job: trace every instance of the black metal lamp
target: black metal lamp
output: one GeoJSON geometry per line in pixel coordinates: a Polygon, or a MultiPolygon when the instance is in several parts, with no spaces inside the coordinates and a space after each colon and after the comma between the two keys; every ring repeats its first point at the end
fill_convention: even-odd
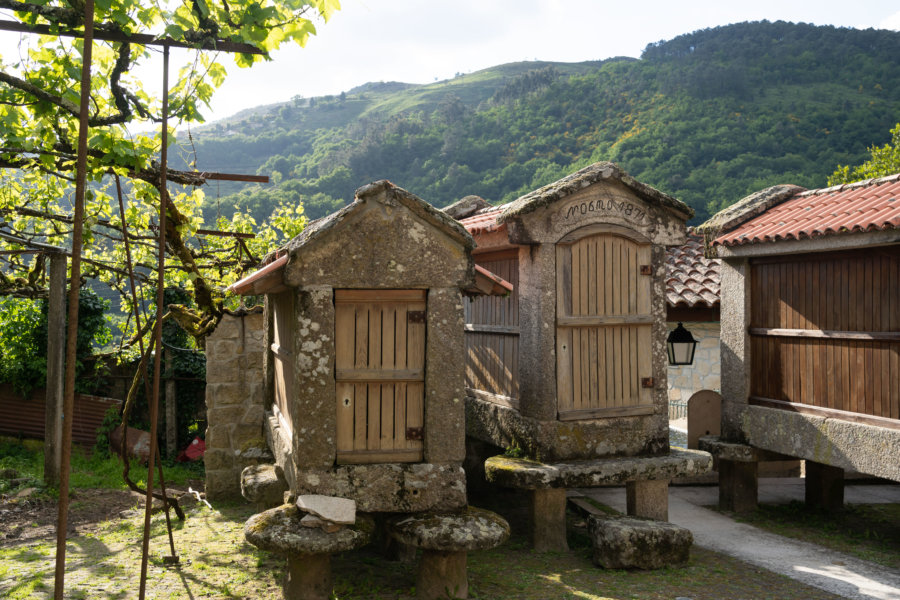
{"type": "Polygon", "coordinates": [[[680,321],[676,327],[667,337],[667,346],[668,360],[670,365],[692,365],[697,342],[680,321]]]}

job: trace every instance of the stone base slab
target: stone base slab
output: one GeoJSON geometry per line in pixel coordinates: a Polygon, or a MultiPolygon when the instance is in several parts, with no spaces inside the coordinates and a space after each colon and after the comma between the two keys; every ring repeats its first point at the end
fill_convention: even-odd
{"type": "Polygon", "coordinates": [[[588,518],[589,531],[593,546],[593,562],[598,566],[609,569],[658,569],[670,566],[682,566],[687,564],[693,537],[690,531],[674,524],[655,520],[630,517],[605,517],[593,515],[588,518]]]}
{"type": "Polygon", "coordinates": [[[328,470],[304,470],[296,472],[296,482],[292,492],[298,495],[307,494],[319,494],[356,500],[359,512],[395,512],[452,511],[467,506],[465,474],[461,466],[424,463],[388,463],[367,465],[340,465],[328,470]]]}
{"type": "Polygon", "coordinates": [[[665,407],[660,407],[657,413],[647,416],[610,418],[562,422],[557,420],[545,421],[525,416],[515,409],[472,397],[466,397],[466,432],[468,436],[502,448],[517,446],[523,449],[527,454],[545,462],[594,459],[617,456],[653,455],[664,452],[668,447],[668,418],[665,407]]]}
{"type": "Polygon", "coordinates": [[[668,454],[658,456],[609,458],[548,464],[530,460],[500,456],[490,457],[485,463],[485,471],[488,481],[501,486],[525,489],[596,487],[609,484],[620,484],[628,481],[667,480],[677,477],[707,473],[712,467],[712,455],[703,451],[672,448],[668,454]]]}

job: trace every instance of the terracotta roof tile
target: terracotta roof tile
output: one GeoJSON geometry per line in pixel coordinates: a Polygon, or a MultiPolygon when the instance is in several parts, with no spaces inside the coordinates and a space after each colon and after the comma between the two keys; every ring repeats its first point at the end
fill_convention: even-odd
{"type": "Polygon", "coordinates": [[[483,233],[487,233],[501,229],[505,226],[496,222],[502,211],[505,205],[500,207],[493,207],[480,212],[470,217],[460,220],[461,223],[472,236],[483,233]]]}
{"type": "Polygon", "coordinates": [[[681,246],[669,248],[666,253],[666,294],[667,304],[672,307],[680,306],[689,307],[715,307],[719,305],[720,279],[720,259],[707,259],[704,255],[703,237],[690,231],[686,243],[681,246]]]}
{"type": "Polygon", "coordinates": [[[900,228],[900,173],[891,176],[828,188],[797,193],[729,232],[719,236],[714,243],[729,246],[793,239],[797,240],[822,236],[900,228]]]}

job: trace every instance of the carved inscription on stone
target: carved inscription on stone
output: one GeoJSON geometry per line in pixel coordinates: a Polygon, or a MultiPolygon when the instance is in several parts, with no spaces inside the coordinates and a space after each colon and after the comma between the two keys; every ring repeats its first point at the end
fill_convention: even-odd
{"type": "Polygon", "coordinates": [[[637,224],[643,223],[647,216],[646,211],[640,206],[626,200],[620,201],[612,198],[593,200],[586,200],[562,207],[561,211],[564,220],[569,221],[576,220],[586,217],[599,215],[612,215],[620,217],[637,224]]]}

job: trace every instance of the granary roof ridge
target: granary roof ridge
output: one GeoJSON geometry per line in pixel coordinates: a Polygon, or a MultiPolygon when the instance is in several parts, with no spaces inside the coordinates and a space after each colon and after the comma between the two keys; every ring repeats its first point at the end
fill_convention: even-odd
{"type": "Polygon", "coordinates": [[[826,188],[807,190],[797,195],[806,197],[816,195],[821,195],[850,190],[900,181],[900,173],[890,175],[844,184],[840,184],[826,188]]]}
{"type": "Polygon", "coordinates": [[[504,223],[515,217],[524,215],[574,193],[598,181],[609,179],[615,179],[638,194],[643,199],[660,205],[687,220],[694,215],[693,209],[677,199],[631,177],[615,163],[605,161],[595,163],[561,179],[522,196],[508,205],[498,218],[498,223],[504,223]]]}
{"type": "Polygon", "coordinates": [[[759,191],[745,197],[736,203],[718,212],[704,223],[697,227],[697,231],[701,232],[704,237],[704,244],[708,256],[715,256],[711,250],[713,240],[722,233],[734,229],[772,207],[785,201],[806,190],[805,188],[791,184],[779,184],[759,191]]]}
{"type": "Polygon", "coordinates": [[[356,190],[354,201],[336,212],[309,223],[303,231],[286,245],[286,250],[292,254],[332,229],[361,207],[365,202],[383,192],[389,192],[388,202],[397,201],[421,218],[435,226],[440,227],[448,235],[469,250],[476,246],[473,238],[458,221],[435,208],[417,196],[395,185],[387,180],[380,180],[363,186],[356,190]]]}

